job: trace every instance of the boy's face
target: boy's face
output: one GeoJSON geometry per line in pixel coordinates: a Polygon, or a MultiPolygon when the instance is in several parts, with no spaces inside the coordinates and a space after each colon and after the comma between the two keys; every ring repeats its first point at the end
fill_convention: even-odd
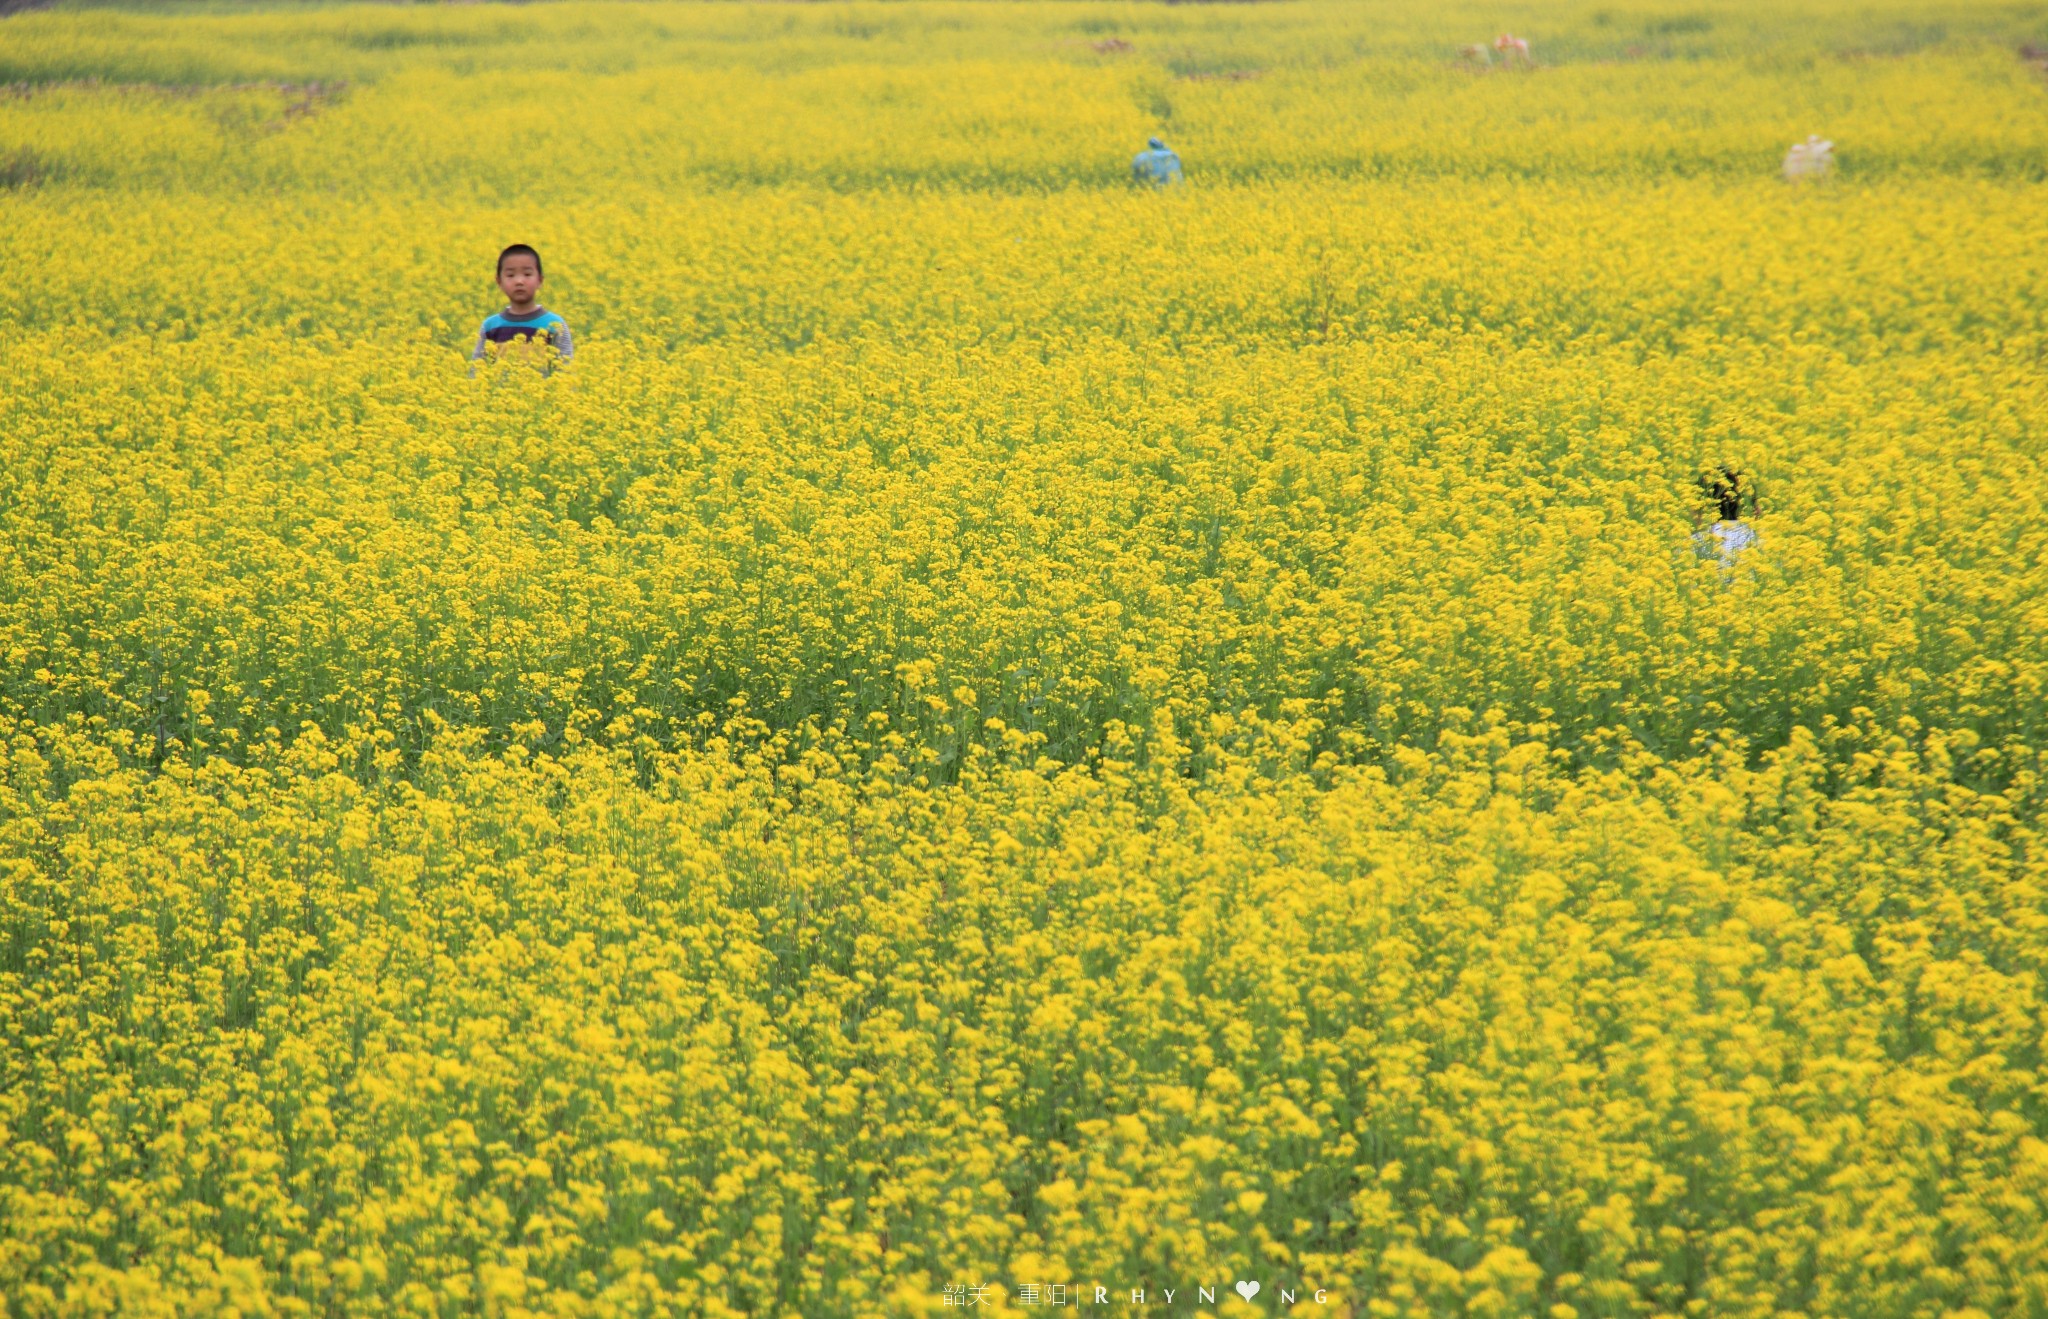
{"type": "Polygon", "coordinates": [[[522,254],[512,254],[500,262],[497,283],[513,306],[530,304],[542,282],[535,258],[522,254]]]}

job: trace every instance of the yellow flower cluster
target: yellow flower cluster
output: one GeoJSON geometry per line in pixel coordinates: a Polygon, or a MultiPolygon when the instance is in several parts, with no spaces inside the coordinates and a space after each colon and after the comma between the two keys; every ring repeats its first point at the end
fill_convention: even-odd
{"type": "Polygon", "coordinates": [[[800,7],[588,4],[185,13],[35,12],[0,21],[0,1315],[873,1315],[1033,1313],[1052,1287],[1125,1313],[1412,1317],[2048,1314],[2048,786],[2046,82],[2007,6],[1814,0],[1779,17],[1733,6],[1561,4],[1515,67],[1459,59],[1496,35],[1487,6],[945,3],[800,7]],[[497,249],[532,242],[578,351],[560,371],[515,352],[468,372],[497,249]],[[1754,491],[1756,543],[1728,565],[1700,552],[1701,476],[1727,465],[1754,491]],[[1183,155],[1185,185],[1134,189],[1127,160],[1155,132],[1183,155]],[[1830,178],[1788,185],[1778,163],[1809,132],[1836,143],[1830,178]]]}

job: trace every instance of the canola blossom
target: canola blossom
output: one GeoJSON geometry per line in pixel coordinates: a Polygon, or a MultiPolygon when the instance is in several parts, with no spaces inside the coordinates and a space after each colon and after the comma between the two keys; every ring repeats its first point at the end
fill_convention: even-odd
{"type": "Polygon", "coordinates": [[[2039,16],[1989,3],[1563,5],[1528,14],[1457,4],[596,4],[27,11],[0,22],[0,1315],[870,1315],[1090,1313],[1367,1316],[2048,1315],[2048,786],[2048,89],[2039,16]],[[572,362],[516,342],[470,371],[500,247],[544,253],[543,303],[574,327],[572,362]],[[1700,494],[1724,467],[1753,495],[1738,537],[1700,494]],[[1175,187],[1132,178],[1149,138],[1178,155],[1175,187]]]}

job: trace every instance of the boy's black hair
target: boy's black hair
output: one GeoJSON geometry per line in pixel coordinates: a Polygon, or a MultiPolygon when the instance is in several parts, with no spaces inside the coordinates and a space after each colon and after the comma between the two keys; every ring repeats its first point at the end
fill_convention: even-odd
{"type": "Polygon", "coordinates": [[[525,255],[533,258],[537,276],[544,278],[544,272],[539,253],[531,246],[521,243],[515,243],[503,249],[497,259],[497,272],[502,273],[503,260],[514,255],[525,255]]]}
{"type": "MultiPolygon", "coordinates": [[[[1717,472],[1703,475],[1699,479],[1699,484],[1710,500],[1717,505],[1721,519],[1725,521],[1739,521],[1741,516],[1744,493],[1740,473],[1724,465],[1717,472]]],[[[1752,486],[1746,493],[1753,512],[1756,505],[1755,491],[1752,486]]]]}

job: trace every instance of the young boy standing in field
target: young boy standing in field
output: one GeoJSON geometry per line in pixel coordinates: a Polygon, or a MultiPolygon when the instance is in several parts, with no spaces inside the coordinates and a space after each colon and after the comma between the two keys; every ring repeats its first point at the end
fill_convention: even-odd
{"type": "Polygon", "coordinates": [[[497,283],[509,301],[505,309],[486,318],[482,324],[471,361],[483,359],[492,344],[503,344],[519,338],[529,343],[537,337],[552,345],[563,361],[573,356],[573,344],[567,324],[560,316],[538,305],[535,300],[543,279],[541,259],[535,249],[525,244],[514,244],[501,251],[497,265],[497,283]]]}

